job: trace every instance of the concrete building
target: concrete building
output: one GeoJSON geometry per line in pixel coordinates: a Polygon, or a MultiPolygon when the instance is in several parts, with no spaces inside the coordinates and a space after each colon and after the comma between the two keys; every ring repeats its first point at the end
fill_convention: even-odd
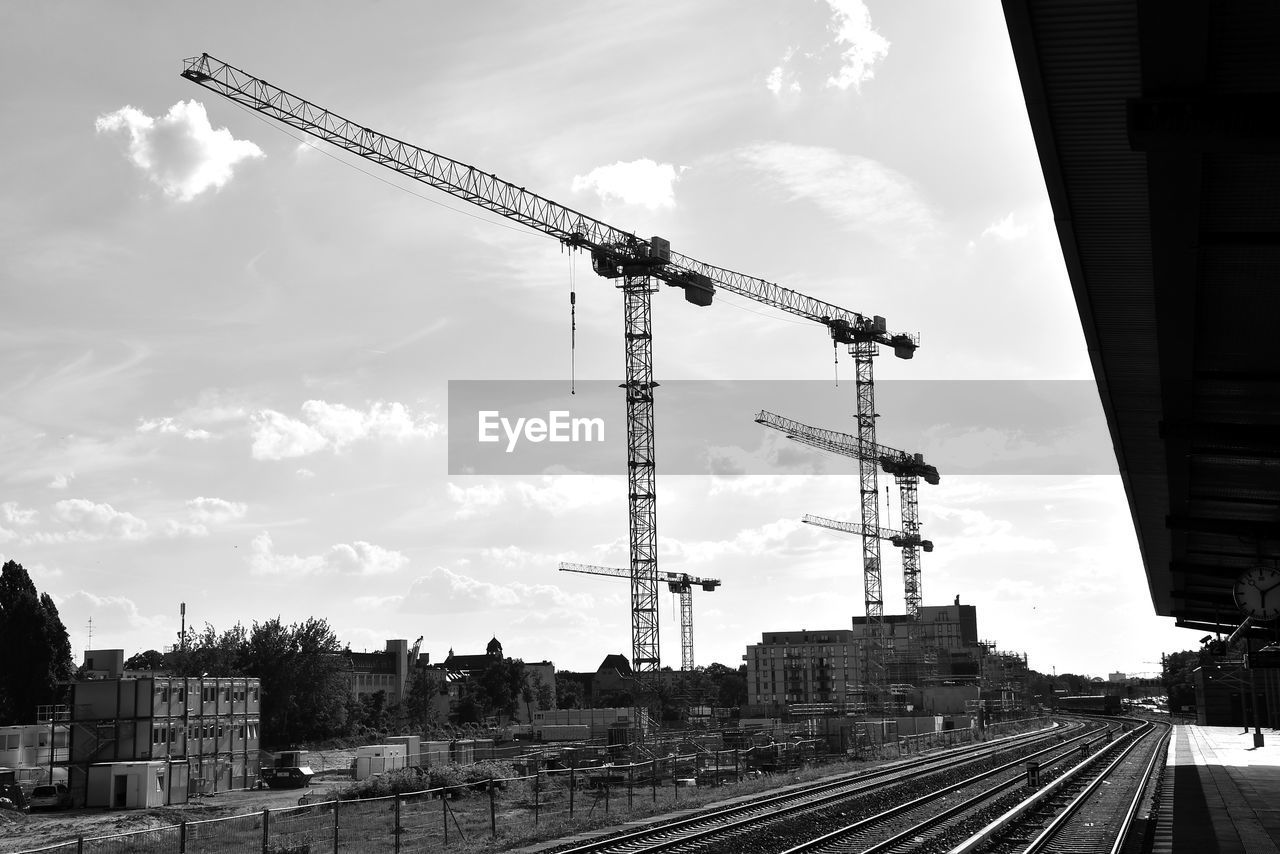
{"type": "MultiPolygon", "coordinates": [[[[949,606],[921,606],[919,621],[903,615],[884,615],[888,696],[882,700],[887,710],[899,713],[954,706],[966,685],[968,698],[978,701],[977,686],[989,687],[1000,697],[1013,693],[1026,672],[1025,658],[996,652],[994,645],[979,640],[975,605],[961,605],[958,600],[949,606]],[[947,698],[924,696],[931,688],[944,689],[947,698]],[[1021,669],[1014,668],[1013,658],[1017,658],[1021,669]]],[[[744,659],[747,666],[748,715],[779,716],[784,714],[851,713],[865,711],[865,675],[868,669],[867,618],[853,617],[850,629],[798,630],[763,633],[761,643],[748,646],[744,659]]]]}
{"type": "Polygon", "coordinates": [[[421,637],[411,647],[406,639],[387,639],[385,651],[375,652],[349,652],[343,653],[351,665],[351,689],[353,697],[357,699],[383,691],[388,705],[400,702],[407,695],[411,676],[416,668],[429,667],[430,653],[419,653],[421,637]]]}
{"type": "Polygon", "coordinates": [[[163,804],[185,803],[190,791],[215,792],[252,786],[258,775],[260,687],[257,678],[154,676],[77,681],[72,687],[69,726],[68,782],[75,804],[82,806],[151,806],[156,799],[150,787],[159,786],[163,804]],[[96,770],[105,766],[119,766],[119,770],[96,770]]]}

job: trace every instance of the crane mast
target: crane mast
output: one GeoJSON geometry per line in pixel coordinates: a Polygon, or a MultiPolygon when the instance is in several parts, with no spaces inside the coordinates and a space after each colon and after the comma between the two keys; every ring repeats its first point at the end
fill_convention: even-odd
{"type": "Polygon", "coordinates": [[[868,514],[864,470],[878,463],[885,472],[894,476],[899,487],[903,534],[906,538],[902,551],[905,605],[909,616],[917,618],[922,599],[918,545],[926,541],[920,541],[918,507],[918,483],[921,478],[933,485],[940,483],[940,475],[935,467],[924,462],[922,455],[912,454],[866,441],[863,437],[812,426],[763,410],[755,418],[756,422],[783,432],[788,438],[821,450],[858,459],[862,494],[862,523],[857,532],[863,537],[864,555],[867,539],[881,539],[879,525],[867,522],[870,514],[878,521],[878,501],[873,512],[868,514]]]}
{"type": "MultiPolygon", "coordinates": [[[[694,658],[692,601],[692,588],[699,585],[704,591],[713,591],[722,583],[717,579],[695,577],[684,573],[660,572],[658,576],[660,581],[667,583],[669,590],[680,596],[680,612],[682,651],[682,670],[691,671],[695,668],[694,658]]],[[[626,577],[630,575],[629,570],[621,568],[560,562],[559,571],[618,577],[626,577]]]]}
{"type": "MultiPolygon", "coordinates": [[[[560,240],[566,246],[589,251],[595,273],[622,282],[626,368],[629,528],[632,623],[633,669],[641,686],[659,668],[653,379],[650,299],[656,280],[683,289],[687,301],[700,306],[710,305],[717,288],[824,325],[835,344],[848,346],[859,368],[858,424],[863,443],[874,445],[874,418],[870,360],[877,346],[891,347],[898,358],[910,359],[919,343],[914,335],[888,332],[883,317],[870,317],[818,300],[769,281],[711,265],[671,251],[668,242],[660,238],[642,239],[462,162],[382,134],[288,92],[205,53],[185,60],[181,76],[231,101],[415,180],[560,240]]],[[[864,521],[877,528],[878,503],[865,497],[866,491],[875,492],[873,465],[864,475],[864,521]]],[[[873,561],[878,580],[878,542],[863,567],[873,561]]]]}

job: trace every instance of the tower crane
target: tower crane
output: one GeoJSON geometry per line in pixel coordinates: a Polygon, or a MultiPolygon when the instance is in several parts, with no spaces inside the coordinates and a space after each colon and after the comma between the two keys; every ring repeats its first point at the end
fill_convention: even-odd
{"type": "MultiPolygon", "coordinates": [[[[755,419],[759,423],[785,433],[789,438],[819,449],[857,459],[862,467],[879,463],[886,473],[892,474],[899,485],[903,534],[902,554],[904,583],[904,598],[907,614],[914,619],[918,617],[921,601],[919,545],[923,543],[919,534],[918,505],[918,480],[923,479],[933,486],[941,482],[937,467],[924,463],[922,455],[908,453],[866,441],[852,435],[814,427],[762,410],[755,419]]],[[[882,539],[880,526],[867,525],[865,515],[858,531],[864,539],[882,539]]]]}
{"type": "MultiPolygon", "coordinates": [[[[714,591],[721,583],[719,579],[702,578],[691,576],[685,573],[675,573],[667,571],[657,572],[658,581],[667,583],[670,591],[679,594],[682,650],[682,670],[691,671],[694,667],[692,592],[693,586],[700,586],[703,591],[714,591]]],[[[564,562],[560,562],[559,571],[618,577],[630,577],[630,569],[564,562]]]]}
{"type": "MultiPolygon", "coordinates": [[[[818,300],[769,281],[704,263],[672,251],[668,240],[657,237],[642,239],[469,165],[375,131],[273,85],[207,54],[186,59],[180,76],[242,106],[432,187],[553,237],[569,248],[588,251],[596,274],[616,282],[623,295],[629,525],[633,668],[640,683],[659,669],[655,466],[654,449],[654,392],[650,300],[657,281],[683,289],[686,300],[698,306],[710,306],[716,287],[826,326],[834,346],[847,345],[857,366],[857,416],[860,441],[874,445],[874,403],[871,360],[880,346],[890,347],[899,358],[910,359],[919,343],[914,335],[888,332],[883,317],[870,317],[818,300]]],[[[878,502],[875,466],[862,466],[863,523],[878,527],[878,502]]],[[[879,589],[879,541],[864,537],[864,576],[874,576],[879,589]]],[[[884,634],[877,593],[875,619],[884,634]]]]}
{"type": "MultiPolygon", "coordinates": [[[[882,541],[887,541],[896,547],[903,548],[918,546],[925,552],[933,552],[933,541],[922,539],[918,534],[908,534],[902,531],[884,528],[880,528],[875,531],[875,535],[882,541]]],[[[803,516],[802,522],[820,527],[857,535],[865,535],[866,529],[859,523],[831,519],[810,514],[803,516]]]]}

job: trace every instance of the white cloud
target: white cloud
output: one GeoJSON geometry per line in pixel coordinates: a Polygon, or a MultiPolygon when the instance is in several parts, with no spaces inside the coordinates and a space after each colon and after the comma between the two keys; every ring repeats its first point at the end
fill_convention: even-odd
{"type": "Polygon", "coordinates": [[[247,511],[247,505],[241,502],[233,502],[217,498],[198,497],[187,502],[188,507],[193,518],[201,523],[220,524],[240,519],[244,517],[247,511]]]}
{"type": "Polygon", "coordinates": [[[62,490],[68,488],[70,482],[75,476],[74,472],[60,472],[55,474],[48,487],[52,489],[62,490]]]}
{"type": "Polygon", "coordinates": [[[532,611],[544,612],[559,608],[566,608],[579,612],[588,612],[596,601],[588,594],[568,594],[555,585],[539,584],[531,585],[518,582],[496,584],[455,572],[443,567],[435,567],[425,575],[415,579],[401,605],[401,610],[414,613],[439,613],[450,614],[518,608],[521,613],[532,611]]]}
{"type": "Polygon", "coordinates": [[[126,131],[129,137],[128,154],[133,163],[169,197],[188,202],[208,189],[220,189],[231,179],[234,165],[245,159],[265,156],[258,146],[246,140],[236,140],[226,128],[212,129],[203,104],[193,100],[176,102],[164,117],[154,118],[129,105],[97,118],[95,125],[98,133],[126,131]]]}
{"type": "Polygon", "coordinates": [[[784,91],[791,94],[799,93],[802,89],[794,71],[790,67],[795,52],[795,48],[788,48],[781,60],[779,65],[772,69],[766,79],[765,87],[775,95],[781,95],[784,91]]]}
{"type": "Polygon", "coordinates": [[[442,427],[429,416],[415,416],[401,403],[375,402],[365,411],[311,399],[302,405],[302,419],[295,419],[273,410],[261,410],[253,415],[252,442],[252,457],[261,460],[275,460],[305,456],[324,450],[339,451],[355,442],[368,439],[388,439],[400,441],[431,438],[441,433],[442,427]]]}
{"type": "Polygon", "coordinates": [[[272,410],[264,410],[253,415],[252,446],[251,452],[254,459],[271,460],[305,456],[320,451],[328,445],[327,439],[314,427],[272,410]]]}
{"type": "Polygon", "coordinates": [[[741,530],[730,540],[687,542],[667,537],[659,537],[660,556],[676,560],[683,564],[707,562],[729,556],[752,556],[781,551],[792,536],[808,527],[797,519],[785,518],[754,528],[741,530]]]}
{"type": "Polygon", "coordinates": [[[873,65],[887,56],[891,44],[873,28],[870,13],[863,0],[826,0],[832,11],[836,43],[842,47],[840,69],[827,80],[827,86],[846,90],[851,86],[858,92],[862,83],[874,77],[873,65]]]}
{"type": "Polygon", "coordinates": [[[154,419],[140,419],[136,430],[141,433],[153,433],[180,435],[184,438],[192,440],[209,440],[213,435],[205,429],[183,427],[174,417],[162,417],[154,419]]]}
{"type": "Polygon", "coordinates": [[[28,526],[35,522],[37,515],[36,510],[23,509],[14,501],[0,503],[0,520],[7,524],[12,524],[20,526],[28,526]]]}
{"type": "Polygon", "coordinates": [[[861,84],[874,78],[874,66],[889,55],[890,42],[873,28],[870,13],[863,0],[824,0],[831,13],[825,28],[831,42],[804,49],[790,45],[766,78],[765,85],[775,96],[800,94],[805,85],[821,83],[827,88],[860,92],[861,84]]]}
{"type": "Polygon", "coordinates": [[[117,539],[134,541],[144,539],[148,534],[147,522],[130,513],[116,510],[110,504],[93,502],[85,499],[66,499],[53,504],[52,518],[69,529],[59,534],[44,535],[39,538],[53,541],[117,539]]]}
{"type": "Polygon", "coordinates": [[[459,506],[455,514],[459,518],[469,518],[505,504],[509,501],[558,516],[585,508],[599,507],[613,501],[625,501],[625,495],[619,479],[600,476],[577,476],[573,477],[543,477],[539,483],[521,481],[508,485],[492,482],[460,487],[452,483],[447,484],[448,498],[459,506]]]}
{"type": "MultiPolygon", "coordinates": [[[[72,619],[77,626],[84,619],[92,617],[94,634],[101,638],[118,638],[123,631],[142,631],[156,639],[155,646],[161,646],[159,638],[172,624],[169,616],[149,617],[142,615],[134,601],[126,597],[112,595],[100,596],[82,589],[64,597],[53,596],[65,623],[72,626],[72,619]]],[[[107,646],[105,642],[100,646],[107,646]]]]}
{"type": "Polygon", "coordinates": [[[866,233],[888,243],[910,244],[936,230],[936,216],[909,178],[872,159],[840,152],[830,148],[771,142],[747,146],[735,152],[737,159],[762,172],[788,192],[793,200],[803,199],[813,202],[852,231],[866,233]]]}
{"type": "Polygon", "coordinates": [[[988,226],[982,233],[982,237],[990,236],[999,240],[1008,241],[1016,240],[1027,236],[1032,229],[1028,224],[1017,221],[1014,213],[1010,212],[1006,217],[988,226]]]}
{"type": "Polygon", "coordinates": [[[594,190],[602,200],[616,199],[627,204],[642,206],[651,210],[675,208],[674,185],[679,179],[679,172],[673,164],[659,163],[647,158],[629,162],[620,161],[610,165],[597,167],[585,175],[574,176],[572,184],[572,191],[594,190]]]}
{"type": "Polygon", "coordinates": [[[349,544],[335,544],[322,554],[305,556],[276,554],[270,533],[262,532],[252,540],[249,561],[253,571],[262,574],[299,576],[324,575],[353,576],[357,577],[392,573],[407,564],[409,560],[402,554],[361,540],[349,544]]]}

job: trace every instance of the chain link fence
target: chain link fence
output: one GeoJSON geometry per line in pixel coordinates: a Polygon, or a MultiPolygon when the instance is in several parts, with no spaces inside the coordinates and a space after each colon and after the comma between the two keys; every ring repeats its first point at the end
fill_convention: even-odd
{"type": "Polygon", "coordinates": [[[358,800],[335,800],[307,803],[309,796],[303,793],[299,805],[223,818],[189,821],[173,826],[100,837],[90,837],[21,853],[54,852],[58,854],[223,854],[260,851],[264,854],[408,854],[438,852],[458,843],[538,830],[547,835],[562,835],[612,813],[623,814],[646,803],[658,811],[682,807],[698,789],[732,785],[744,779],[798,767],[817,758],[821,744],[813,741],[782,743],[743,750],[700,750],[630,762],[611,761],[593,751],[563,751],[555,758],[533,755],[516,776],[358,800]]]}

